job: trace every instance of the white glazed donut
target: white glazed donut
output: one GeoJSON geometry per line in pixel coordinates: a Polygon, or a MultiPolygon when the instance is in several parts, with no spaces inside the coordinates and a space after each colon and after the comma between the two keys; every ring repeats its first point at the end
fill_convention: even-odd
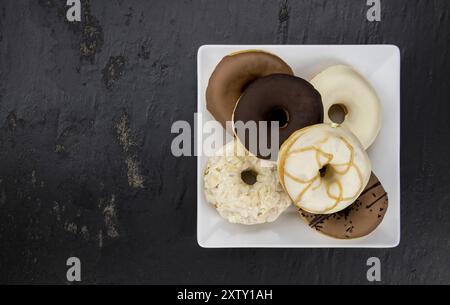
{"type": "Polygon", "coordinates": [[[371,146],[378,134],[381,126],[381,113],[379,100],[376,93],[370,84],[358,73],[350,67],[342,65],[336,65],[328,68],[314,77],[311,81],[312,85],[321,93],[324,110],[324,123],[334,123],[330,117],[330,109],[334,105],[342,109],[345,114],[345,118],[341,125],[345,127],[355,134],[366,150],[371,146]]]}
{"type": "Polygon", "coordinates": [[[279,153],[278,166],[279,179],[296,206],[308,212],[316,214],[331,214],[343,210],[354,202],[359,196],[367,184],[371,175],[371,164],[368,156],[358,139],[350,132],[344,128],[337,125],[319,124],[299,130],[295,133],[283,144],[279,153]]]}
{"type": "Polygon", "coordinates": [[[256,157],[249,155],[243,146],[237,140],[233,140],[220,151],[217,156],[211,157],[208,162],[204,175],[204,184],[206,200],[215,206],[220,215],[232,223],[251,225],[275,221],[283,211],[290,206],[291,200],[279,183],[276,167],[274,163],[261,160],[256,157]],[[252,185],[245,182],[242,177],[242,173],[253,173],[254,180],[252,185]]]}

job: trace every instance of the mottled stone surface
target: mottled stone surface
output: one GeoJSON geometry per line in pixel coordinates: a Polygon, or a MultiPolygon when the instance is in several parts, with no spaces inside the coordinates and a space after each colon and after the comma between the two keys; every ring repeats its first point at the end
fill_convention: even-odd
{"type": "Polygon", "coordinates": [[[66,283],[66,258],[77,255],[82,261],[82,283],[277,284],[366,283],[366,258],[377,255],[382,260],[382,283],[450,284],[450,188],[450,156],[449,83],[450,2],[446,0],[382,0],[382,23],[369,23],[366,19],[366,0],[238,1],[231,0],[83,1],[82,22],[73,24],[65,20],[64,0],[21,1],[1,0],[0,9],[0,283],[66,283]],[[398,248],[389,250],[299,249],[250,249],[204,250],[196,243],[196,158],[173,158],[170,153],[170,126],[173,121],[182,119],[192,122],[196,106],[196,53],[199,45],[218,44],[294,44],[381,43],[398,45],[402,52],[402,241],[398,248]]]}

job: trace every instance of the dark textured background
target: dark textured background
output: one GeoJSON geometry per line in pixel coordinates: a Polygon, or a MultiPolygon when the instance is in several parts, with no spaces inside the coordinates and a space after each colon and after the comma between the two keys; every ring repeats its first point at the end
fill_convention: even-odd
{"type": "Polygon", "coordinates": [[[237,0],[192,1],[172,0],[148,1],[83,1],[82,22],[72,24],[65,20],[65,0],[0,0],[0,283],[66,283],[66,259],[73,255],[82,259],[82,283],[273,284],[366,283],[366,259],[371,256],[381,257],[383,283],[450,283],[450,190],[450,144],[449,56],[450,28],[450,0],[382,0],[382,23],[369,23],[366,19],[366,0],[241,1],[237,0]],[[196,51],[201,44],[315,44],[382,43],[398,45],[402,52],[402,240],[399,247],[389,250],[307,250],[272,249],[212,250],[201,249],[196,243],[196,158],[173,158],[170,153],[170,126],[173,121],[183,119],[192,122],[196,106],[196,51]]]}

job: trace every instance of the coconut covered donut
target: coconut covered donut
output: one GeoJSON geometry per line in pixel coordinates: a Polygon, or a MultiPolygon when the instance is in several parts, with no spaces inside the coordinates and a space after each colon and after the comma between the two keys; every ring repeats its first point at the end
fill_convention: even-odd
{"type": "Polygon", "coordinates": [[[376,93],[370,84],[358,73],[350,67],[342,65],[336,65],[328,68],[314,77],[311,81],[312,85],[321,93],[324,110],[324,122],[329,123],[338,123],[350,130],[361,142],[365,149],[371,146],[378,134],[381,127],[381,114],[380,103],[376,93]]]}
{"type": "Polygon", "coordinates": [[[278,180],[276,167],[268,163],[253,156],[248,155],[248,153],[238,141],[234,140],[225,146],[217,155],[209,159],[204,174],[204,188],[207,201],[214,205],[221,216],[232,223],[237,223],[247,225],[252,225],[275,221],[283,211],[290,206],[291,202],[289,197],[282,188],[278,180]]]}
{"type": "Polygon", "coordinates": [[[320,124],[307,127],[293,134],[281,147],[278,160],[278,171],[280,182],[295,204],[302,209],[313,214],[331,214],[342,210],[354,202],[363,191],[369,180],[371,173],[371,164],[368,156],[358,139],[350,132],[344,128],[336,125],[320,124]]]}
{"type": "Polygon", "coordinates": [[[282,59],[270,53],[259,50],[245,50],[228,55],[223,58],[216,67],[211,76],[206,91],[206,105],[208,110],[214,117],[218,121],[226,128],[226,121],[231,121],[233,111],[236,103],[244,90],[250,83],[258,78],[272,74],[277,73],[293,75],[293,72],[289,65],[285,63],[282,59]]]}

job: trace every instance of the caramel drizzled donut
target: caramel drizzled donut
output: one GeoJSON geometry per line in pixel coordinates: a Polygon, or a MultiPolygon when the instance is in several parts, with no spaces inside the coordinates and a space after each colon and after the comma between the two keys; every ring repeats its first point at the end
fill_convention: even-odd
{"type": "Polygon", "coordinates": [[[210,78],[206,91],[206,105],[208,110],[214,117],[218,121],[226,128],[226,121],[231,121],[233,111],[238,100],[244,90],[250,83],[258,78],[277,73],[293,75],[293,72],[289,65],[277,56],[261,50],[247,50],[231,54],[223,58],[216,67],[210,78]]]}
{"type": "Polygon", "coordinates": [[[278,161],[278,171],[280,182],[295,204],[302,209],[314,214],[332,214],[344,209],[355,201],[368,183],[371,173],[371,164],[368,156],[358,139],[350,132],[342,127],[326,124],[317,124],[303,129],[293,134],[283,145],[280,151],[278,161]]]}

